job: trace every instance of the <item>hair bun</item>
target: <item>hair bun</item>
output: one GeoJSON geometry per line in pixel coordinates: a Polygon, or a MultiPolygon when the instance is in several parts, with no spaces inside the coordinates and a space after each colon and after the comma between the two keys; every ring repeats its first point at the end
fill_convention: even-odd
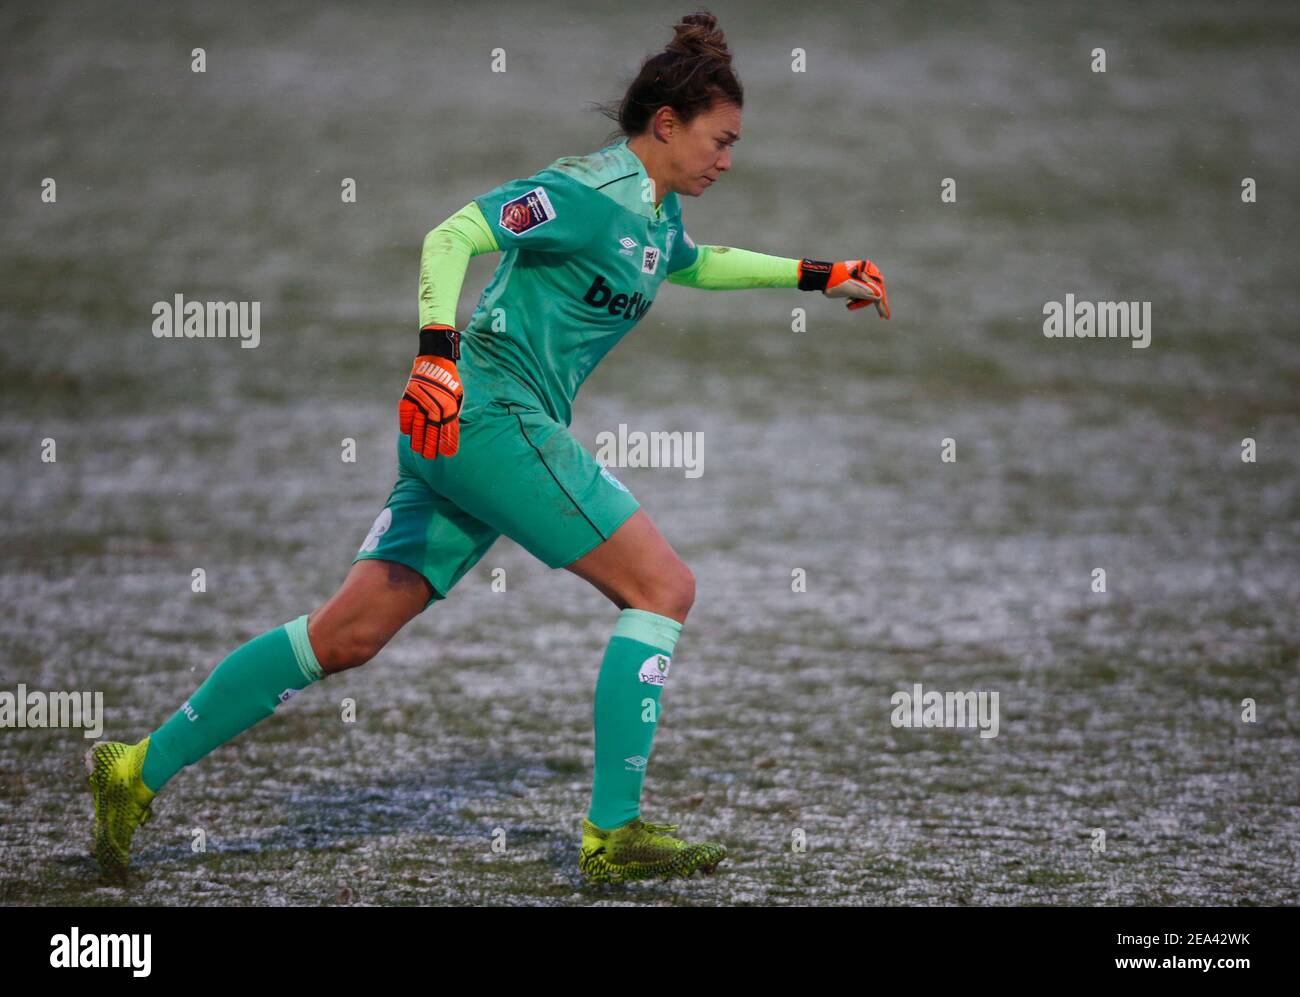
{"type": "Polygon", "coordinates": [[[683,16],[674,28],[675,34],[664,50],[690,56],[713,56],[730,64],[732,57],[727,45],[724,33],[717,26],[717,18],[711,13],[702,11],[683,16]]]}
{"type": "Polygon", "coordinates": [[[599,112],[618,123],[618,134],[629,138],[647,134],[658,112],[666,107],[671,109],[680,123],[687,127],[699,114],[713,110],[715,105],[726,104],[743,107],[744,89],[734,70],[732,56],[715,16],[707,11],[697,11],[681,18],[674,26],[673,37],[664,50],[646,57],[618,103],[597,104],[599,112]]]}

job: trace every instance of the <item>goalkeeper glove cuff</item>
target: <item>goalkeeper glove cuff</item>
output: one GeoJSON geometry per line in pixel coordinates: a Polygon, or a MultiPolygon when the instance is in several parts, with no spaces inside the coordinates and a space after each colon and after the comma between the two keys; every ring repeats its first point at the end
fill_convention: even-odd
{"type": "Polygon", "coordinates": [[[419,356],[436,356],[455,361],[460,360],[460,334],[454,327],[443,325],[431,324],[421,328],[420,335],[419,356]]]}
{"type": "Polygon", "coordinates": [[[833,265],[833,262],[804,258],[799,263],[798,289],[805,291],[824,291],[828,283],[833,265]]]}

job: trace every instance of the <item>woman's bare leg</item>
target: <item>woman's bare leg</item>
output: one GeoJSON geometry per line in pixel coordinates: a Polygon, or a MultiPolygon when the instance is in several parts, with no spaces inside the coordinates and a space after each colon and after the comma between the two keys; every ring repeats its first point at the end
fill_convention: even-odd
{"type": "Polygon", "coordinates": [[[680,623],[684,622],[694,600],[695,582],[693,574],[662,535],[643,508],[639,508],[614,534],[586,555],[567,566],[567,570],[588,581],[604,594],[620,609],[636,608],[668,617],[680,623]]]}
{"type": "Polygon", "coordinates": [[[403,626],[423,611],[432,595],[432,586],[420,573],[400,563],[375,559],[363,559],[355,563],[336,593],[308,617],[308,634],[322,671],[332,673],[359,666],[371,660],[403,626]]]}

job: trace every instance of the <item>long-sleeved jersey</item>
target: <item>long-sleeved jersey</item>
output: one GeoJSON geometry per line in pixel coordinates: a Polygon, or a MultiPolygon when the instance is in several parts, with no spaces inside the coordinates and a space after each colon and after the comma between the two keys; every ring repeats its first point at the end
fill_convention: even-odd
{"type": "Polygon", "coordinates": [[[567,427],[572,422],[572,401],[591,370],[648,311],[663,281],[709,289],[799,286],[799,261],[720,246],[697,246],[683,226],[678,195],[670,191],[656,206],[652,182],[625,139],[583,157],[562,157],[529,178],[512,180],[478,197],[427,235],[421,259],[419,298],[421,327],[432,323],[455,326],[456,304],[470,257],[495,250],[503,256],[462,334],[458,370],[465,386],[465,413],[492,399],[513,400],[536,406],[567,427]]]}

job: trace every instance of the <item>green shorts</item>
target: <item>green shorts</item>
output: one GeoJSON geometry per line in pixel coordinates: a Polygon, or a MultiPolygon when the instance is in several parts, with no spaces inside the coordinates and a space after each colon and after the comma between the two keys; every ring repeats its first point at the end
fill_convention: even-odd
{"type": "Polygon", "coordinates": [[[610,537],[639,507],[639,501],[562,426],[539,409],[512,401],[489,401],[461,418],[459,448],[455,457],[429,460],[411,450],[409,436],[398,433],[397,444],[399,470],[397,482],[354,560],[377,559],[399,562],[423,574],[435,591],[427,606],[446,597],[454,585],[483,557],[502,533],[552,568],[568,566],[610,537]]]}

